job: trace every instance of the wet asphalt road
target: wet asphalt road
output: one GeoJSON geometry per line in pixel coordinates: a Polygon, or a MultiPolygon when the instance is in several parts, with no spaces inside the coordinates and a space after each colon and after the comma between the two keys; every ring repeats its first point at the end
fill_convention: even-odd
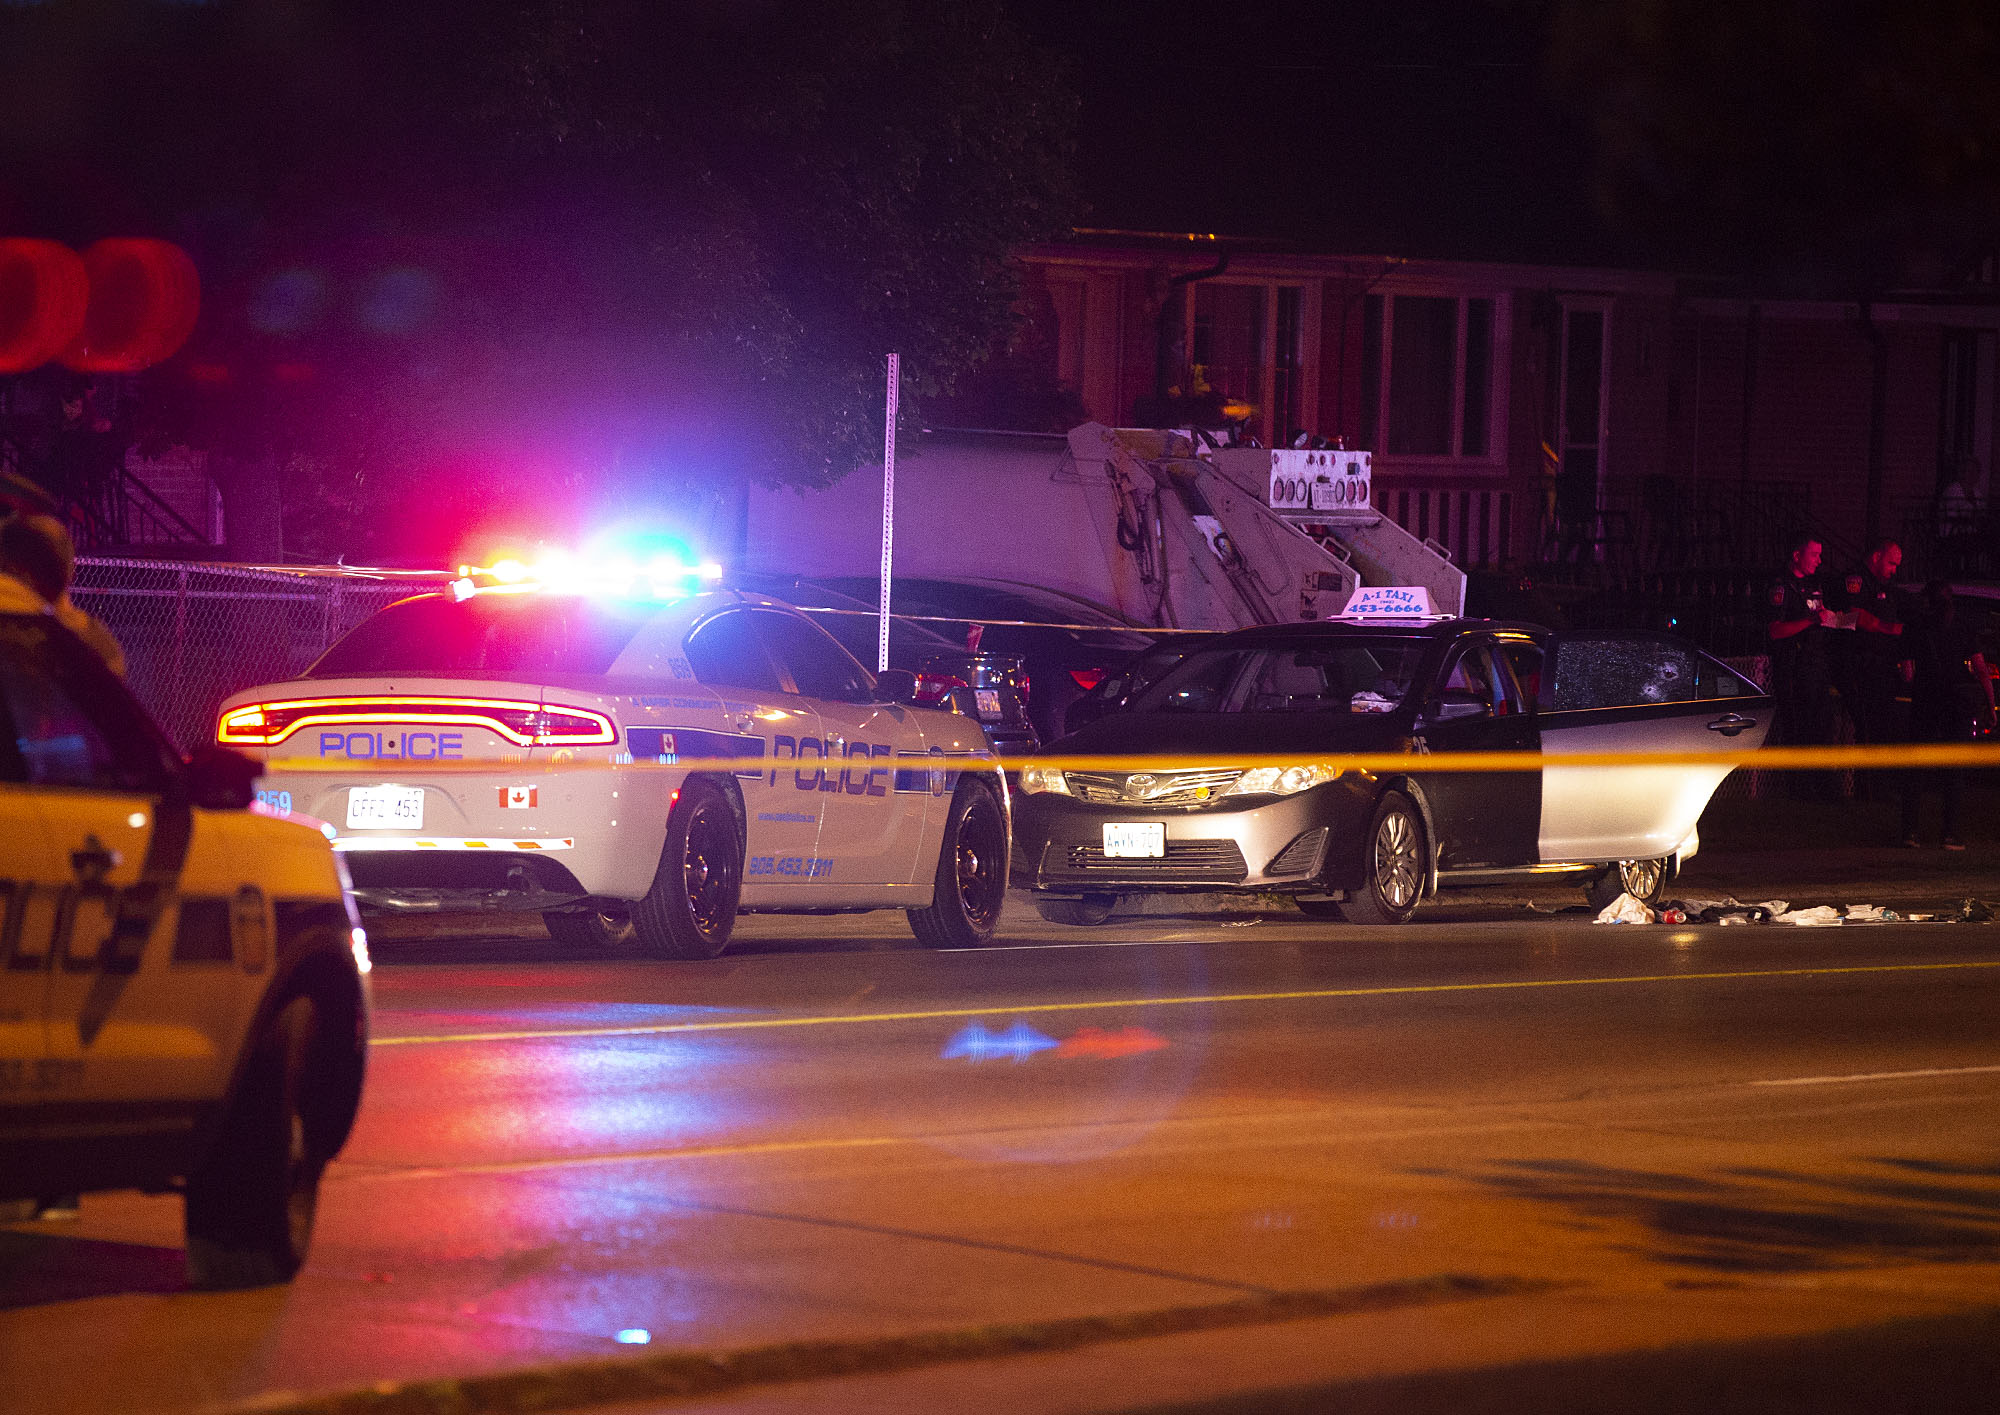
{"type": "Polygon", "coordinates": [[[175,1200],[92,1195],[78,1223],[0,1230],[0,1408],[56,1412],[200,1408],[261,1395],[509,1368],[652,1351],[1031,1322],[1461,1274],[1548,1290],[1118,1347],[1060,1359],[748,1390],[717,1408],[880,1407],[935,1386],[962,1408],[1108,1409],[1235,1390],[1708,1339],[1786,1336],[1982,1309],[2000,1295],[2000,927],[1627,928],[1475,907],[1450,921],[1371,931],[1272,913],[1229,920],[1141,918],[1076,932],[1010,913],[1010,945],[960,954],[919,951],[898,916],[744,921],[740,943],[713,964],[662,964],[624,953],[581,959],[536,938],[378,940],[372,1066],[361,1125],[326,1182],[313,1262],[289,1291],[201,1296],[181,1290],[175,1200]]]}

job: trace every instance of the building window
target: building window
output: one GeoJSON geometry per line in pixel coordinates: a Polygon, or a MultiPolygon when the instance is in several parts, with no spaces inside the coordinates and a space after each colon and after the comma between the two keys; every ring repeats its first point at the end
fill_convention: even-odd
{"type": "Polygon", "coordinates": [[[1272,446],[1286,441],[1309,424],[1305,351],[1308,341],[1308,304],[1304,286],[1203,282],[1195,287],[1188,322],[1189,367],[1184,388],[1194,396],[1219,395],[1224,404],[1249,410],[1244,420],[1257,437],[1272,446]]]}
{"type": "Polygon", "coordinates": [[[1941,382],[1938,481],[1941,488],[1960,478],[1969,460],[1978,461],[1980,449],[1977,431],[1979,417],[1979,330],[1949,328],[1943,331],[1943,362],[1941,382]]]}
{"type": "Polygon", "coordinates": [[[1272,445],[1287,445],[1304,426],[1301,402],[1303,367],[1303,289],[1296,286],[1281,286],[1276,289],[1276,334],[1273,355],[1272,389],[1270,402],[1269,439],[1272,445]]]}
{"type": "Polygon", "coordinates": [[[1052,280],[1048,280],[1048,291],[1055,315],[1056,376],[1058,383],[1080,390],[1082,382],[1087,291],[1084,281],[1052,280]]]}
{"type": "Polygon", "coordinates": [[[1488,297],[1375,294],[1366,297],[1362,343],[1361,441],[1370,448],[1398,456],[1488,458],[1492,448],[1495,300],[1488,297]]]}

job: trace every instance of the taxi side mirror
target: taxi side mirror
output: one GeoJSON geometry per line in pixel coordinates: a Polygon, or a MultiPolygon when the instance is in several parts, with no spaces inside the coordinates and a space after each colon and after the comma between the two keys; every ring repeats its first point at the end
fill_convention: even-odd
{"type": "Polygon", "coordinates": [[[263,764],[241,753],[215,745],[205,745],[196,749],[188,759],[187,781],[190,804],[207,809],[230,810],[246,809],[255,799],[255,781],[264,772],[263,764]]]}
{"type": "Polygon", "coordinates": [[[911,670],[890,668],[882,671],[875,676],[877,694],[886,701],[904,704],[913,704],[917,691],[916,676],[911,670]]]}

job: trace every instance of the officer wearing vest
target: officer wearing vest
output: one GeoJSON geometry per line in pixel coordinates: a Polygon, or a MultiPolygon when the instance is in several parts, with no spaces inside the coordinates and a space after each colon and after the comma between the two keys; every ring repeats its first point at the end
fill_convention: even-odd
{"type": "Polygon", "coordinates": [[[1908,696],[1913,664],[1903,640],[1905,614],[1902,595],[1893,582],[1903,556],[1897,541],[1884,537],[1871,548],[1861,569],[1847,575],[1833,605],[1852,626],[1852,633],[1842,635],[1846,661],[1842,686],[1855,725],[1857,741],[1870,746],[1908,741],[1908,696]]]}
{"type": "MultiPolygon", "coordinates": [[[[1833,689],[1828,637],[1838,618],[1826,605],[1818,574],[1824,546],[1816,537],[1802,536],[1794,543],[1787,566],[1770,587],[1768,633],[1773,694],[1778,705],[1777,730],[1784,745],[1814,746],[1830,744],[1833,736],[1833,689]]],[[[1826,794],[1825,777],[1794,773],[1791,778],[1804,794],[1826,794]],[[1805,789],[1815,783],[1817,792],[1805,789]]]]}

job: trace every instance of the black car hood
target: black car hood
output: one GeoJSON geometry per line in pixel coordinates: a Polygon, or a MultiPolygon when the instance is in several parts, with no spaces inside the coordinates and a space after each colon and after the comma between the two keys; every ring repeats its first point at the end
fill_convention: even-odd
{"type": "Polygon", "coordinates": [[[1406,745],[1410,728],[1402,713],[1379,714],[1239,713],[1217,714],[1116,712],[1044,747],[1043,754],[1125,755],[1155,753],[1178,755],[1356,752],[1396,751],[1406,745]]]}

